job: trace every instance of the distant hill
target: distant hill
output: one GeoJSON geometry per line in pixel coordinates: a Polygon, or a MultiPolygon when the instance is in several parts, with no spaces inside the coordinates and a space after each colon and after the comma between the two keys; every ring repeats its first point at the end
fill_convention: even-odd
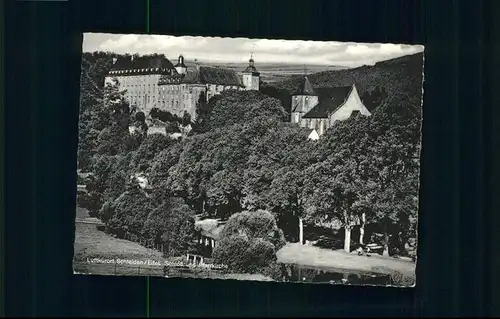
{"type": "MultiPolygon", "coordinates": [[[[304,65],[298,64],[272,63],[259,63],[257,60],[255,65],[260,74],[261,79],[263,82],[270,83],[278,81],[283,81],[293,76],[304,74],[304,65]]],[[[248,66],[248,62],[214,62],[185,60],[185,64],[189,68],[195,67],[196,64],[203,66],[218,67],[233,70],[238,73],[243,71],[248,66]]],[[[340,66],[311,65],[307,65],[307,73],[313,73],[321,71],[327,71],[343,69],[345,68],[340,66]]]]}
{"type": "MultiPolygon", "coordinates": [[[[412,104],[420,103],[422,91],[423,69],[423,53],[418,53],[380,62],[372,66],[364,66],[356,68],[340,70],[319,72],[307,76],[315,88],[321,88],[341,86],[347,86],[355,84],[361,97],[366,96],[375,90],[384,90],[389,97],[394,97],[402,94],[411,97],[412,104]]],[[[284,92],[292,93],[298,86],[302,76],[293,76],[289,79],[268,84],[266,89],[279,91],[283,101],[286,98],[284,92]]],[[[366,106],[370,108],[374,108],[371,104],[366,106]]],[[[421,105],[413,105],[417,108],[421,105]]]]}

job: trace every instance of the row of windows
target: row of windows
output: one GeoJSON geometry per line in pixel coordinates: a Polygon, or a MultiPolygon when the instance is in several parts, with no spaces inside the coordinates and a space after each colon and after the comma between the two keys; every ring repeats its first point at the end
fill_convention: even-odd
{"type": "MultiPolygon", "coordinates": [[[[181,99],[182,100],[188,100],[192,97],[191,96],[190,94],[173,94],[175,95],[170,94],[164,95],[166,94],[158,94],[157,97],[158,99],[167,100],[181,99]]],[[[150,96],[155,96],[155,94],[128,94],[128,98],[131,99],[135,99],[144,98],[145,96],[149,97],[150,96]]]]}
{"type": "MultiPolygon", "coordinates": [[[[145,103],[149,104],[149,103],[153,102],[153,99],[150,97],[152,96],[145,96],[141,97],[131,97],[130,100],[131,104],[135,104],[133,105],[145,103]]],[[[180,101],[178,100],[168,99],[170,100],[166,100],[158,101],[158,102],[164,105],[168,104],[173,106],[178,107],[180,103],[180,101]]]]}
{"type": "Polygon", "coordinates": [[[157,80],[158,78],[158,76],[125,76],[121,77],[118,77],[118,79],[122,82],[139,82],[143,83],[152,80],[157,80]]]}
{"type": "Polygon", "coordinates": [[[175,95],[166,95],[165,97],[165,94],[161,95],[159,93],[158,98],[161,99],[169,99],[180,98],[186,100],[190,98],[190,96],[189,94],[175,95]]]}
{"type": "MultiPolygon", "coordinates": [[[[148,88],[150,89],[158,87],[159,86],[155,83],[149,84],[125,84],[123,85],[127,88],[141,88],[145,89],[148,88]]],[[[174,91],[185,90],[187,86],[183,85],[163,85],[161,87],[163,91],[174,91]]]]}

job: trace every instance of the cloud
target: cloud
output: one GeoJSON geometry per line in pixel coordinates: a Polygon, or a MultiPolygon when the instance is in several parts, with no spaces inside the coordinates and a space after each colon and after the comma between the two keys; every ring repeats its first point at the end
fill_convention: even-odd
{"type": "Polygon", "coordinates": [[[286,40],[235,38],[205,37],[186,36],[180,37],[161,35],[133,35],[87,33],[84,35],[83,48],[84,52],[101,51],[109,51],[119,53],[137,53],[141,54],[162,53],[171,58],[175,58],[181,53],[188,59],[196,59],[206,61],[223,62],[246,62],[252,52],[257,63],[265,63],[309,64],[324,65],[355,66],[366,64],[372,64],[376,62],[423,51],[423,46],[392,44],[376,44],[286,40]]]}

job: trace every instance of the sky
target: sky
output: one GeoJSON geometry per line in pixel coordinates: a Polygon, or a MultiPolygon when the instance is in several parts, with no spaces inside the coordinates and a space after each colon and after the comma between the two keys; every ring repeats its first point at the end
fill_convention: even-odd
{"type": "Polygon", "coordinates": [[[320,65],[354,67],[364,65],[372,65],[377,62],[424,51],[423,45],[409,45],[395,44],[334,42],[289,40],[207,37],[155,35],[121,34],[91,33],[85,33],[83,41],[83,52],[106,51],[117,53],[142,54],[150,54],[154,53],[163,54],[170,59],[175,59],[181,54],[188,60],[194,60],[210,62],[225,62],[238,63],[248,61],[251,52],[256,63],[277,63],[307,65],[320,65]]]}

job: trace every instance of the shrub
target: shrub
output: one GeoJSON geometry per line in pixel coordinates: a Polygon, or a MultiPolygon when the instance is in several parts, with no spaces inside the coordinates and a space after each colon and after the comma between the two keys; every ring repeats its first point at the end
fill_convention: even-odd
{"type": "Polygon", "coordinates": [[[214,259],[216,263],[224,264],[228,266],[229,271],[237,273],[246,273],[253,274],[258,273],[275,278],[279,272],[277,265],[277,261],[276,252],[285,245],[283,233],[277,226],[274,218],[272,214],[266,211],[259,210],[254,212],[247,211],[235,214],[230,218],[220,235],[219,240],[214,251],[214,259]]]}

